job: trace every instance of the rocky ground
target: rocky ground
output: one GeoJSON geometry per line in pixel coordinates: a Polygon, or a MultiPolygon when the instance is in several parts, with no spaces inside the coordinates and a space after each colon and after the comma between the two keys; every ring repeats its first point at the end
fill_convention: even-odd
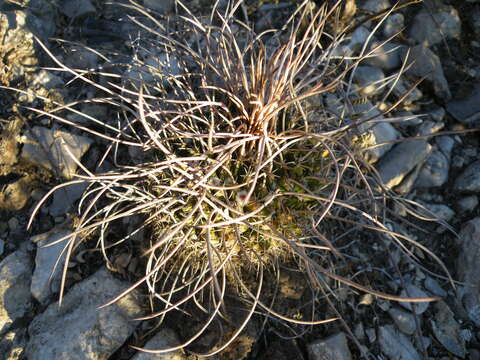
{"type": "MultiPolygon", "coordinates": [[[[283,338],[267,328],[251,340],[244,353],[224,355],[224,359],[354,359],[366,356],[371,359],[480,359],[480,133],[471,131],[480,128],[480,0],[428,0],[394,12],[369,39],[371,48],[404,28],[401,34],[378,50],[379,56],[366,59],[356,71],[353,83],[361,87],[366,98],[361,110],[372,114],[383,106],[379,100],[389,89],[378,89],[377,85],[405,64],[410,65],[392,92],[397,98],[420,78],[426,78],[390,116],[403,117],[401,122],[382,122],[367,131],[375,143],[394,142],[373,150],[371,155],[385,184],[398,193],[422,204],[426,214],[433,214],[445,224],[425,223],[413,235],[443,261],[456,281],[454,287],[443,277],[415,265],[402,271],[402,279],[390,276],[389,291],[408,297],[442,297],[440,301],[415,305],[380,300],[367,296],[345,296],[345,319],[352,329],[351,334],[338,322],[294,339],[283,338]],[[416,141],[395,141],[417,135],[416,141]]],[[[62,241],[48,247],[42,246],[68,237],[72,211],[86,187],[80,183],[61,189],[41,209],[27,233],[27,223],[36,203],[55,185],[74,178],[79,166],[72,158],[81,159],[89,168],[102,167],[107,170],[114,165],[100,162],[100,140],[79,130],[38,115],[25,107],[53,110],[46,98],[65,103],[95,97],[94,88],[76,83],[67,85],[72,75],[38,69],[53,64],[35,42],[34,35],[44,41],[55,55],[71,68],[88,69],[109,65],[101,52],[89,51],[86,46],[111,54],[128,53],[129,27],[117,21],[125,15],[123,10],[106,5],[103,0],[13,0],[0,2],[0,84],[23,91],[0,90],[0,358],[5,359],[195,359],[181,351],[155,355],[138,353],[127,345],[155,348],[178,344],[177,333],[167,328],[156,329],[130,320],[144,313],[141,293],[132,293],[113,305],[102,309],[96,309],[127,287],[137,270],[135,262],[125,254],[119,254],[112,272],[105,270],[99,257],[87,250],[76,256],[66,279],[67,290],[60,308],[57,302],[61,278],[57,259],[65,247],[62,241]],[[47,40],[55,36],[65,41],[47,40]]],[[[265,1],[254,6],[247,2],[258,32],[275,24],[294,4],[288,1],[265,1]]],[[[85,115],[98,120],[112,115],[108,106],[94,102],[81,104],[79,111],[70,113],[66,119],[80,126],[86,123],[85,115]]],[[[370,21],[357,28],[339,51],[346,55],[358,54],[378,22],[370,21]]],[[[388,0],[357,0],[357,18],[380,12],[394,3],[388,0]]],[[[173,12],[173,2],[168,0],[144,0],[144,4],[161,13],[173,12]]],[[[360,272],[388,271],[396,256],[393,250],[381,270],[367,264],[360,272]]],[[[204,12],[205,2],[191,1],[195,10],[204,12]]],[[[337,99],[325,97],[326,106],[334,106],[337,99]]]]}

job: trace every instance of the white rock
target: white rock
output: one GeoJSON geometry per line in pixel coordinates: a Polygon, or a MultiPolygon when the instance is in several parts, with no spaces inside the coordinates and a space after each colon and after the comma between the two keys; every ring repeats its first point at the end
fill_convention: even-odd
{"type": "Polygon", "coordinates": [[[55,230],[32,237],[31,241],[36,243],[37,247],[35,262],[35,269],[33,273],[31,285],[31,293],[39,302],[44,304],[53,293],[59,292],[60,288],[60,281],[65,258],[65,254],[63,254],[55,269],[55,265],[68,243],[68,238],[60,243],[46,247],[45,246],[54,242],[71,233],[70,231],[55,230]]]}
{"type": "MultiPolygon", "coordinates": [[[[150,350],[158,350],[176,346],[180,344],[180,342],[173,330],[166,328],[161,330],[150,339],[143,348],[150,350]]],[[[181,349],[176,351],[165,353],[151,354],[153,353],[139,352],[133,356],[131,360],[186,360],[187,358],[181,349]]]]}
{"type": "Polygon", "coordinates": [[[26,357],[30,360],[43,360],[47,359],[64,360],[101,360],[108,359],[125,341],[132,333],[138,323],[132,319],[141,315],[141,309],[138,303],[136,292],[129,294],[110,306],[101,309],[97,308],[110,300],[124,290],[128,285],[115,278],[106,270],[102,268],[89,278],[73,286],[66,295],[61,306],[57,303],[52,304],[31,322],[29,328],[30,340],[25,350],[26,357]]]}
{"type": "Polygon", "coordinates": [[[31,310],[32,306],[30,291],[30,285],[32,266],[29,254],[23,250],[18,250],[5,258],[0,264],[0,334],[4,333],[15,320],[24,316],[31,310]]]}
{"type": "Polygon", "coordinates": [[[90,146],[92,140],[86,137],[77,135],[73,135],[67,132],[59,130],[54,130],[37,126],[32,129],[33,134],[28,134],[23,147],[22,154],[23,159],[59,173],[62,176],[68,179],[72,178],[76,171],[77,165],[73,159],[69,155],[67,149],[71,152],[76,159],[80,159],[90,146]]]}

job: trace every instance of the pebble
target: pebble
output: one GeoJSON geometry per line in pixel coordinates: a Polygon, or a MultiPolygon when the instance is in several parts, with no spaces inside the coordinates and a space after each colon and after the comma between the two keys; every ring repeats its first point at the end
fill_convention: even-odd
{"type": "Polygon", "coordinates": [[[424,140],[415,140],[403,142],[395,146],[387,153],[382,157],[377,166],[378,171],[381,179],[387,188],[392,188],[400,184],[405,176],[420,163],[422,163],[427,157],[431,150],[431,146],[424,140]]]}
{"type": "Polygon", "coordinates": [[[465,196],[461,198],[457,201],[457,205],[458,209],[462,212],[471,212],[475,210],[479,203],[479,199],[478,196],[474,195],[469,195],[471,196],[465,196]]]}
{"type": "Polygon", "coordinates": [[[448,100],[451,99],[451,93],[441,65],[439,57],[428,48],[422,45],[418,45],[411,48],[409,52],[405,50],[402,51],[402,59],[407,62],[408,69],[406,70],[406,74],[420,78],[425,77],[433,84],[433,88],[436,95],[444,100],[448,100]]]}
{"type": "Polygon", "coordinates": [[[478,160],[469,165],[455,180],[454,186],[454,190],[463,193],[480,193],[480,160],[478,160]]]}
{"type": "Polygon", "coordinates": [[[168,12],[172,10],[174,6],[175,2],[175,0],[144,0],[144,6],[159,12],[168,12]]]}
{"type": "Polygon", "coordinates": [[[447,292],[441,287],[437,280],[434,279],[430,277],[426,277],[424,281],[424,285],[426,290],[433,294],[434,296],[445,297],[447,296],[447,292]]]}
{"type": "Polygon", "coordinates": [[[31,275],[33,264],[31,263],[29,254],[25,250],[21,249],[9,255],[0,262],[0,335],[7,331],[14,321],[21,318],[30,312],[32,308],[32,304],[30,290],[31,275]]]}
{"type": "Polygon", "coordinates": [[[37,164],[50,170],[54,170],[64,177],[70,179],[74,176],[77,166],[74,160],[68,154],[69,150],[76,159],[80,160],[83,155],[90,147],[92,140],[84,136],[74,135],[64,131],[51,129],[37,126],[32,129],[33,135],[29,134],[22,150],[22,158],[30,162],[37,164]]]}
{"type": "Polygon", "coordinates": [[[441,301],[435,304],[434,307],[435,315],[431,321],[432,329],[435,336],[440,343],[451,353],[463,359],[466,353],[465,341],[461,333],[460,325],[458,323],[454,318],[454,314],[453,313],[445,302],[441,301]]]}
{"type": "Polygon", "coordinates": [[[33,273],[31,285],[31,293],[39,302],[45,304],[52,294],[60,292],[60,282],[64,264],[64,254],[55,268],[58,259],[62,254],[62,252],[68,244],[68,238],[60,243],[50,246],[45,246],[56,241],[69,234],[71,232],[54,229],[46,233],[34,236],[30,239],[32,243],[36,243],[37,247],[35,261],[35,269],[33,273]]]}
{"type": "Polygon", "coordinates": [[[401,66],[402,60],[401,58],[402,50],[405,46],[392,42],[386,43],[380,46],[381,42],[373,42],[369,48],[371,50],[377,48],[371,55],[363,61],[364,64],[379,68],[388,71],[393,70],[401,66]]]}
{"type": "Polygon", "coordinates": [[[359,92],[360,95],[370,95],[375,94],[385,78],[385,76],[382,70],[376,67],[368,66],[358,66],[355,70],[353,78],[357,82],[361,89],[359,92]]]}
{"type": "Polygon", "coordinates": [[[19,220],[17,218],[13,217],[11,218],[10,218],[8,222],[8,226],[10,231],[16,231],[19,225],[19,220]]]}
{"type": "Polygon", "coordinates": [[[418,353],[409,339],[403,334],[396,331],[393,325],[387,325],[379,328],[379,342],[382,352],[387,356],[389,360],[420,360],[422,359],[418,353]]]}
{"type": "Polygon", "coordinates": [[[79,17],[96,13],[96,9],[90,1],[91,0],[65,0],[59,8],[62,13],[68,17],[73,18],[79,17]]]}
{"type": "Polygon", "coordinates": [[[59,189],[54,193],[52,202],[49,208],[49,212],[51,216],[56,217],[61,215],[65,215],[73,206],[74,202],[79,199],[89,184],[86,182],[84,183],[79,183],[70,185],[59,189]]]}
{"type": "Polygon", "coordinates": [[[457,260],[456,265],[458,280],[472,285],[464,288],[463,301],[465,308],[471,319],[478,326],[480,326],[480,268],[478,265],[480,262],[480,217],[477,217],[462,225],[458,238],[458,242],[460,250],[457,260]]]}
{"type": "MultiPolygon", "coordinates": [[[[158,350],[176,346],[180,344],[180,342],[177,336],[173,330],[167,328],[163,328],[158,332],[147,342],[143,348],[150,350],[158,350]]],[[[153,353],[139,352],[133,356],[131,360],[186,360],[187,358],[185,354],[180,349],[175,351],[166,353],[151,354],[153,353]]]]}
{"type": "Polygon", "coordinates": [[[138,323],[132,318],[140,316],[142,312],[135,292],[129,294],[110,306],[100,309],[99,307],[116,296],[129,285],[115,278],[106,270],[101,269],[87,279],[74,285],[65,296],[61,306],[57,303],[50,304],[47,309],[30,323],[29,330],[30,339],[25,350],[26,357],[30,360],[54,359],[59,360],[93,360],[108,359],[126,340],[133,332],[138,323]]]}
{"type": "Polygon", "coordinates": [[[388,312],[392,318],[399,329],[404,333],[408,335],[411,335],[415,333],[416,328],[415,315],[409,312],[400,309],[393,306],[388,312]]]}
{"type": "MultiPolygon", "coordinates": [[[[407,284],[405,289],[401,290],[400,297],[409,298],[425,298],[430,296],[416,286],[412,284],[407,284]]],[[[429,302],[414,302],[416,303],[408,302],[398,302],[402,307],[410,311],[413,311],[416,315],[420,315],[427,310],[429,306],[429,302]]]]}
{"type": "Polygon", "coordinates": [[[401,13],[392,13],[385,21],[383,27],[383,33],[385,37],[385,38],[389,38],[393,36],[403,29],[404,27],[404,15],[401,13]]]}
{"type": "Polygon", "coordinates": [[[449,7],[435,8],[434,12],[424,9],[418,12],[414,19],[409,31],[409,37],[415,41],[415,42],[427,47],[441,43],[444,39],[459,38],[461,34],[461,23],[458,12],[455,8],[448,6],[449,7]]]}
{"type": "Polygon", "coordinates": [[[446,106],[446,110],[458,121],[463,124],[468,125],[475,125],[480,123],[480,86],[478,85],[472,89],[468,96],[458,99],[450,101],[446,106]]]}
{"type": "Polygon", "coordinates": [[[348,346],[346,335],[341,332],[337,334],[324,339],[313,342],[307,345],[307,349],[309,356],[309,360],[351,360],[352,356],[348,346]]]}
{"type": "Polygon", "coordinates": [[[446,183],[448,179],[449,169],[449,161],[443,153],[439,151],[433,151],[427,158],[421,169],[419,173],[416,181],[414,185],[415,188],[428,188],[437,187],[441,186],[446,183]]]}

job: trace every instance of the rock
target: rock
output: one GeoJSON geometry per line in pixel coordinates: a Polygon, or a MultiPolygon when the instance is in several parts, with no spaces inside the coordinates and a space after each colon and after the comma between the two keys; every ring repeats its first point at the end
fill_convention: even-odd
{"type": "Polygon", "coordinates": [[[2,239],[0,239],[0,256],[4,253],[5,247],[5,241],[2,239]]]}
{"type": "Polygon", "coordinates": [[[18,211],[24,208],[30,198],[31,180],[31,176],[25,176],[13,182],[6,185],[0,193],[0,210],[14,211],[18,211]]]}
{"type": "Polygon", "coordinates": [[[0,340],[0,354],[3,354],[1,359],[10,360],[20,360],[25,359],[23,355],[24,348],[26,344],[26,329],[15,329],[17,330],[10,331],[2,336],[0,340]]]}
{"type": "Polygon", "coordinates": [[[73,159],[68,154],[69,150],[78,161],[89,148],[92,140],[84,136],[74,135],[64,131],[45,128],[37,126],[32,129],[27,138],[22,151],[22,158],[28,161],[57,172],[64,177],[68,179],[72,178],[76,171],[77,165],[73,159]]]}
{"type": "Polygon", "coordinates": [[[469,15],[468,22],[473,30],[474,33],[477,38],[480,37],[480,7],[476,7],[474,8],[473,8],[469,15]]]}
{"type": "Polygon", "coordinates": [[[400,32],[404,27],[404,17],[402,13],[393,13],[386,19],[384,24],[383,27],[383,33],[385,38],[389,38],[400,32]]]}
{"type": "MultiPolygon", "coordinates": [[[[448,222],[454,217],[455,213],[455,212],[446,205],[442,204],[438,204],[422,203],[429,211],[435,215],[435,217],[446,222],[448,222]]],[[[430,215],[428,214],[424,214],[428,217],[430,215]]]]}
{"type": "Polygon", "coordinates": [[[389,123],[385,123],[381,122],[370,128],[363,126],[358,127],[363,131],[360,137],[355,137],[353,141],[356,142],[361,142],[360,147],[372,147],[367,151],[366,158],[369,162],[374,163],[378,161],[381,157],[391,149],[393,145],[388,143],[395,140],[401,136],[396,129],[389,123]],[[384,144],[384,145],[373,147],[380,144],[384,144]]]}
{"type": "Polygon", "coordinates": [[[442,42],[444,38],[459,38],[461,34],[461,22],[457,10],[450,6],[442,8],[435,7],[433,12],[426,9],[423,9],[416,15],[410,28],[409,35],[411,39],[424,46],[428,47],[442,42]]]}
{"type": "Polygon", "coordinates": [[[75,69],[85,70],[90,69],[95,69],[97,66],[100,59],[99,55],[93,52],[88,50],[81,47],[69,47],[69,53],[66,58],[65,63],[68,67],[75,69]]]}
{"type": "Polygon", "coordinates": [[[169,12],[174,9],[173,8],[175,3],[175,0],[144,0],[144,6],[159,12],[166,13],[164,12],[169,12]]]}
{"type": "Polygon", "coordinates": [[[466,196],[461,198],[457,201],[457,205],[458,209],[462,212],[470,212],[475,210],[478,205],[479,201],[478,196],[474,195],[469,195],[471,196],[466,196]]]}
{"type": "Polygon", "coordinates": [[[407,141],[396,145],[387,153],[381,159],[377,166],[378,171],[381,179],[387,188],[392,188],[401,183],[404,177],[417,165],[423,162],[431,151],[431,147],[425,140],[415,140],[413,141],[407,141]]]}
{"type": "Polygon", "coordinates": [[[349,52],[351,53],[360,51],[364,45],[368,38],[370,34],[370,31],[364,26],[359,26],[351,35],[350,40],[347,46],[349,48],[349,52]]]}
{"type": "MultiPolygon", "coordinates": [[[[392,93],[398,98],[400,98],[409,91],[413,84],[410,83],[407,79],[401,78],[399,78],[395,86],[392,90],[392,93]]],[[[405,98],[402,103],[406,105],[411,104],[416,101],[422,98],[423,94],[422,93],[418,88],[414,88],[405,98]]]]}
{"type": "Polygon", "coordinates": [[[344,333],[341,332],[337,334],[321,340],[316,341],[307,345],[309,360],[351,360],[352,356],[348,347],[347,339],[344,333]]]}
{"type": "Polygon", "coordinates": [[[477,217],[463,225],[458,237],[460,252],[457,261],[456,269],[457,269],[458,280],[464,282],[469,285],[464,288],[464,293],[462,299],[464,305],[471,320],[478,326],[480,326],[480,268],[478,265],[480,262],[480,217],[477,217]]]}
{"type": "Polygon", "coordinates": [[[393,42],[386,43],[380,46],[381,42],[373,42],[369,48],[370,50],[379,47],[363,61],[364,64],[380,68],[387,71],[393,70],[401,66],[402,61],[401,56],[404,46],[393,42]]]}
{"type": "Polygon", "coordinates": [[[424,285],[426,289],[427,290],[435,296],[443,297],[447,297],[447,292],[442,288],[436,280],[430,277],[427,277],[424,282],[424,285]]]}
{"type": "Polygon", "coordinates": [[[358,5],[360,9],[368,11],[375,13],[388,9],[391,5],[389,0],[368,0],[363,2],[362,2],[358,5]]]}
{"type": "Polygon", "coordinates": [[[22,249],[7,256],[0,264],[0,335],[9,329],[10,325],[16,320],[26,315],[31,310],[32,306],[30,291],[30,285],[32,266],[29,254],[22,249]]]}
{"type": "Polygon", "coordinates": [[[435,141],[439,149],[445,156],[450,163],[451,155],[455,142],[453,138],[449,136],[440,136],[435,138],[435,141]]]}
{"type": "Polygon", "coordinates": [[[402,57],[403,61],[407,61],[407,67],[406,74],[420,78],[425,76],[428,80],[432,82],[435,94],[439,97],[445,100],[449,100],[451,96],[450,90],[441,65],[440,60],[430,49],[422,45],[418,45],[411,48],[410,52],[402,51],[402,57]]]}
{"type": "Polygon", "coordinates": [[[478,160],[469,165],[455,180],[454,186],[454,190],[460,192],[465,193],[472,192],[476,193],[480,193],[480,160],[478,160]]]}
{"type": "Polygon", "coordinates": [[[72,207],[75,201],[79,199],[87,187],[89,183],[78,183],[74,184],[61,188],[55,191],[52,202],[49,208],[49,212],[51,216],[56,217],[61,215],[65,215],[72,207]]]}
{"type": "Polygon", "coordinates": [[[358,66],[354,73],[354,81],[357,82],[361,89],[359,92],[360,95],[371,95],[376,93],[378,88],[382,85],[385,76],[382,70],[376,67],[368,66],[358,66]]]}
{"type": "MultiPolygon", "coordinates": [[[[147,342],[143,348],[150,350],[158,350],[176,346],[180,344],[180,342],[177,337],[173,330],[167,328],[163,328],[157,333],[147,342]]],[[[143,352],[139,352],[133,356],[131,360],[186,360],[187,358],[181,350],[177,350],[173,352],[155,354],[143,352]]]]}
{"type": "Polygon", "coordinates": [[[434,320],[431,320],[432,329],[435,336],[440,343],[451,353],[461,358],[465,358],[466,351],[465,346],[465,341],[461,334],[460,325],[455,321],[453,313],[445,302],[441,301],[434,305],[435,315],[434,320]]]}
{"type": "Polygon", "coordinates": [[[432,119],[433,120],[437,122],[443,122],[446,112],[444,108],[443,107],[439,107],[434,110],[430,111],[429,114],[432,119]]]}
{"type": "Polygon", "coordinates": [[[70,18],[74,18],[83,16],[96,13],[96,9],[93,5],[90,0],[64,0],[62,6],[59,6],[59,10],[65,15],[70,18]]]}
{"type": "Polygon", "coordinates": [[[421,360],[420,356],[408,338],[404,334],[400,333],[391,325],[387,325],[379,328],[379,332],[378,339],[382,352],[387,356],[389,360],[421,360]]]}
{"type": "Polygon", "coordinates": [[[60,291],[60,282],[64,264],[65,253],[55,268],[55,264],[68,244],[68,238],[57,244],[46,247],[45,246],[54,242],[71,233],[72,232],[55,229],[47,233],[38,235],[31,238],[31,241],[37,244],[37,249],[35,261],[35,269],[32,277],[31,286],[31,293],[40,303],[45,304],[52,294],[60,291]]]}
{"type": "Polygon", "coordinates": [[[463,124],[468,125],[472,125],[480,123],[480,86],[476,86],[470,93],[466,98],[454,100],[447,103],[446,110],[458,121],[463,124]]]}
{"type": "MultiPolygon", "coordinates": [[[[409,298],[426,298],[430,296],[416,286],[412,284],[407,284],[405,289],[401,290],[400,297],[409,298]]],[[[402,307],[410,311],[413,311],[416,315],[420,315],[425,312],[428,308],[430,302],[398,302],[402,307]]]]}
{"type": "Polygon", "coordinates": [[[443,153],[439,151],[433,151],[427,158],[420,171],[417,179],[414,186],[417,188],[426,188],[437,187],[441,186],[446,183],[448,179],[449,167],[449,161],[443,153]]]}
{"type": "Polygon", "coordinates": [[[409,312],[393,307],[388,312],[392,318],[399,329],[404,333],[408,335],[411,335],[415,333],[416,328],[415,315],[409,312]]]}
{"type": "Polygon", "coordinates": [[[420,126],[418,130],[418,136],[424,136],[433,134],[441,130],[446,125],[442,122],[437,122],[430,120],[425,120],[420,126]]]}
{"type": "Polygon", "coordinates": [[[57,303],[53,303],[30,323],[29,330],[30,340],[26,348],[26,357],[30,360],[54,359],[63,360],[101,360],[109,358],[125,341],[133,332],[137,323],[132,319],[141,315],[141,310],[136,293],[130,293],[114,304],[102,309],[97,308],[102,305],[125,289],[128,285],[116,279],[106,269],[101,269],[89,278],[73,286],[66,295],[61,306],[57,303]]]}
{"type": "Polygon", "coordinates": [[[68,120],[78,124],[84,125],[89,124],[93,124],[93,119],[104,122],[108,115],[108,108],[105,104],[91,103],[83,103],[80,108],[79,113],[73,112],[69,113],[66,117],[68,120]]]}
{"type": "Polygon", "coordinates": [[[52,89],[60,87],[64,85],[64,81],[60,77],[55,75],[51,72],[49,72],[45,70],[41,70],[38,74],[36,74],[34,78],[33,78],[30,86],[41,86],[47,89],[52,89]]]}

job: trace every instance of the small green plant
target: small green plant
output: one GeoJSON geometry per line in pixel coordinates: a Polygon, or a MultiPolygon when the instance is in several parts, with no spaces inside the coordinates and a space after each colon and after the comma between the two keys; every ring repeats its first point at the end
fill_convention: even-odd
{"type": "MultiPolygon", "coordinates": [[[[307,2],[302,3],[283,29],[257,34],[234,15],[243,3],[238,1],[222,11],[215,6],[209,17],[197,18],[178,0],[179,16],[170,23],[160,22],[148,11],[132,1],[127,7],[136,10],[142,16],[129,18],[141,28],[141,36],[134,42],[137,61],[119,75],[97,73],[112,78],[105,86],[88,79],[86,72],[71,70],[54,58],[62,69],[105,92],[106,96],[94,101],[115,106],[118,116],[114,119],[98,119],[82,129],[101,138],[107,144],[105,158],[112,157],[116,170],[96,175],[78,162],[83,172],[75,181],[90,183],[79,204],[74,237],[69,239],[63,282],[71,253],[89,239],[100,249],[108,266],[112,264],[110,253],[116,247],[128,242],[144,264],[145,274],[110,303],[142,285],[149,291],[152,314],[144,319],[163,319],[169,315],[187,318],[193,333],[176,347],[194,352],[195,346],[206,333],[218,331],[218,341],[201,354],[207,356],[218,354],[234,342],[255,316],[290,323],[294,328],[320,324],[337,319],[340,315],[324,320],[323,305],[334,305],[335,289],[345,286],[391,300],[406,300],[371,289],[361,282],[349,279],[353,266],[339,249],[361,240],[367,248],[377,241],[391,242],[409,256],[412,246],[428,251],[407,236],[390,230],[385,224],[395,218],[385,205],[388,196],[359,147],[351,146],[359,123],[345,111],[340,117],[323,106],[323,95],[329,93],[342,94],[347,101],[353,93],[346,79],[362,58],[345,60],[337,51],[347,35],[338,31],[330,35],[326,29],[336,18],[337,7],[323,6],[313,11],[307,2]],[[281,282],[285,275],[299,278],[296,292],[281,282]],[[129,223],[134,225],[124,237],[117,229],[129,223]],[[307,304],[298,301],[304,292],[311,294],[307,304]],[[298,300],[286,310],[285,301],[298,300]]],[[[72,125],[54,111],[41,114],[72,125]]],[[[57,110],[71,109],[71,105],[64,105],[57,110]]],[[[410,301],[427,301],[433,299],[414,299],[410,301]]],[[[168,352],[170,348],[150,352],[168,352]]]]}

